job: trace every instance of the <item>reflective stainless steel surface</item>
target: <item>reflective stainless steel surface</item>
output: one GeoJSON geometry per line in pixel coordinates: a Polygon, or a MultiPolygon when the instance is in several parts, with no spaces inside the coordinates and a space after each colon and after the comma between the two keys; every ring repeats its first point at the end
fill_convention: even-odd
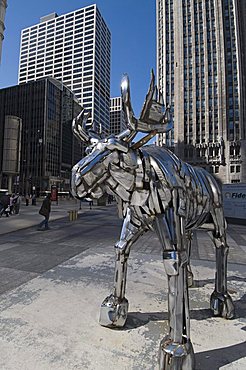
{"type": "Polygon", "coordinates": [[[114,288],[112,294],[105,299],[101,306],[100,321],[101,325],[111,327],[123,327],[127,318],[128,302],[125,297],[127,266],[131,245],[146,231],[155,229],[163,248],[163,261],[169,284],[168,300],[169,312],[169,332],[160,343],[159,365],[161,370],[189,370],[194,369],[194,357],[190,334],[190,324],[188,290],[188,285],[192,285],[193,278],[189,263],[191,252],[192,230],[206,225],[216,249],[216,260],[215,289],[211,296],[211,308],[216,316],[232,319],[234,312],[233,303],[227,291],[227,262],[228,246],[226,240],[226,224],[224,218],[220,189],[213,177],[202,168],[195,168],[182,161],[166,148],[152,145],[141,147],[158,132],[166,132],[172,128],[172,120],[169,107],[165,108],[162,95],[156,88],[153,71],[150,86],[139,120],[134,116],[130,96],[129,78],[125,75],[122,82],[122,95],[128,129],[117,136],[113,136],[103,139],[97,139],[93,133],[84,131],[86,116],[84,112],[74,120],[73,131],[78,138],[87,142],[89,146],[88,155],[74,166],[72,174],[72,194],[79,198],[84,196],[98,198],[107,193],[115,196],[118,204],[119,215],[124,219],[119,241],[115,245],[116,258],[115,267],[114,288]],[[138,131],[148,134],[136,143],[131,142],[138,131]]]}

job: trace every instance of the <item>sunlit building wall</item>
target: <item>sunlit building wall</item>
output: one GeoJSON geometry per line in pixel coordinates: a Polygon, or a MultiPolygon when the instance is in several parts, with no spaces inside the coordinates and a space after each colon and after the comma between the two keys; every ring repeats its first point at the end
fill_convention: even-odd
{"type": "Polygon", "coordinates": [[[165,100],[172,106],[174,118],[174,130],[166,135],[158,135],[157,145],[165,144],[172,148],[181,158],[193,164],[204,167],[217,176],[223,183],[246,182],[245,139],[246,111],[246,22],[246,1],[232,0],[157,0],[157,82],[164,94],[165,100]]]}
{"type": "Polygon", "coordinates": [[[114,97],[110,99],[110,134],[112,134],[116,135],[123,131],[127,128],[125,120],[125,117],[122,105],[122,98],[120,97],[114,97]]]}
{"type": "Polygon", "coordinates": [[[46,76],[52,76],[66,84],[69,89],[73,91],[83,107],[91,111],[91,117],[88,121],[89,124],[93,123],[96,129],[106,133],[109,133],[110,117],[110,68],[111,34],[96,5],[93,5],[59,16],[55,13],[42,17],[39,24],[30,27],[22,30],[21,37],[19,72],[19,84],[40,79],[46,76]]]}

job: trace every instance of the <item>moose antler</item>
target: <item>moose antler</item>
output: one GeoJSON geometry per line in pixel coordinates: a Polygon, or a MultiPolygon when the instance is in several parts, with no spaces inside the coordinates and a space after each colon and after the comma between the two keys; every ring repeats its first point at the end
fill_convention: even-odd
{"type": "Polygon", "coordinates": [[[86,125],[87,121],[90,116],[90,111],[86,113],[83,107],[82,109],[78,116],[73,119],[72,126],[72,130],[75,136],[80,140],[87,143],[90,143],[91,139],[95,139],[99,141],[100,137],[94,130],[90,129],[87,132],[86,125]]]}
{"type": "Polygon", "coordinates": [[[90,137],[86,130],[86,123],[90,115],[90,112],[85,113],[85,111],[82,107],[82,109],[78,116],[73,119],[72,126],[72,130],[75,136],[80,140],[85,142],[89,142],[90,141],[90,137]]]}
{"type": "MultiPolygon", "coordinates": [[[[149,133],[139,141],[131,145],[132,149],[137,149],[146,143],[158,133],[165,133],[172,129],[173,125],[169,106],[165,107],[162,94],[157,88],[155,84],[155,77],[152,69],[151,75],[151,79],[149,88],[139,119],[136,118],[132,109],[130,93],[130,83],[127,75],[123,76],[121,84],[121,91],[123,104],[123,108],[125,112],[125,116],[127,121],[128,129],[120,133],[120,134],[115,137],[124,141],[130,143],[138,132],[149,133]]],[[[86,112],[82,107],[82,110],[78,116],[73,119],[72,128],[74,134],[78,139],[87,143],[91,143],[93,139],[97,141],[101,138],[93,129],[87,130],[86,123],[90,115],[90,112],[86,112]]]]}
{"type": "Polygon", "coordinates": [[[157,88],[155,84],[155,77],[152,69],[151,75],[151,79],[149,88],[139,119],[135,118],[131,103],[130,90],[130,84],[128,76],[126,75],[123,76],[121,84],[121,90],[123,105],[128,127],[132,131],[131,136],[127,137],[127,141],[133,140],[131,139],[138,132],[150,133],[137,143],[133,145],[135,149],[136,148],[141,146],[147,142],[158,133],[165,133],[173,128],[173,124],[170,112],[170,106],[165,107],[162,94],[157,88]]]}

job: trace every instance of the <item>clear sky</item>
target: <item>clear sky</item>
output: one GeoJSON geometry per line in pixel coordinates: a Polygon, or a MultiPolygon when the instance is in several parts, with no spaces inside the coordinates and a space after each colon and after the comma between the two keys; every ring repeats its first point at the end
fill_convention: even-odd
{"type": "Polygon", "coordinates": [[[131,84],[131,92],[133,107],[136,115],[138,117],[148,89],[151,68],[156,69],[156,42],[155,9],[155,0],[94,0],[96,1],[81,0],[8,0],[8,6],[6,14],[5,23],[6,29],[2,52],[2,61],[0,67],[0,88],[16,85],[18,82],[18,73],[20,38],[21,30],[35,24],[39,23],[41,17],[54,12],[60,15],[73,11],[88,5],[96,3],[111,32],[112,47],[111,52],[111,96],[120,96],[120,84],[121,78],[124,73],[128,73],[131,84]]]}

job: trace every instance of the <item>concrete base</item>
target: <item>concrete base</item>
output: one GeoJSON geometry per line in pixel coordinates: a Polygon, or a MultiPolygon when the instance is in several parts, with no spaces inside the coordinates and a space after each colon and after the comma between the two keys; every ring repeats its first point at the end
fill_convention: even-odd
{"type": "MultiPolygon", "coordinates": [[[[23,369],[28,370],[68,370],[73,369],[106,370],[140,370],[158,370],[157,356],[160,341],[167,332],[167,281],[160,255],[149,255],[133,251],[129,262],[127,292],[129,303],[129,312],[125,328],[118,330],[109,329],[99,325],[98,320],[101,301],[110,293],[114,266],[114,251],[112,247],[95,246],[21,286],[0,297],[0,369],[9,370],[23,369]]],[[[190,288],[191,328],[191,338],[194,346],[197,370],[244,370],[246,366],[246,324],[244,304],[245,304],[245,266],[228,264],[228,280],[229,290],[236,305],[236,318],[232,320],[214,318],[209,308],[209,299],[214,287],[214,262],[192,260],[195,288],[190,288]]]]}

